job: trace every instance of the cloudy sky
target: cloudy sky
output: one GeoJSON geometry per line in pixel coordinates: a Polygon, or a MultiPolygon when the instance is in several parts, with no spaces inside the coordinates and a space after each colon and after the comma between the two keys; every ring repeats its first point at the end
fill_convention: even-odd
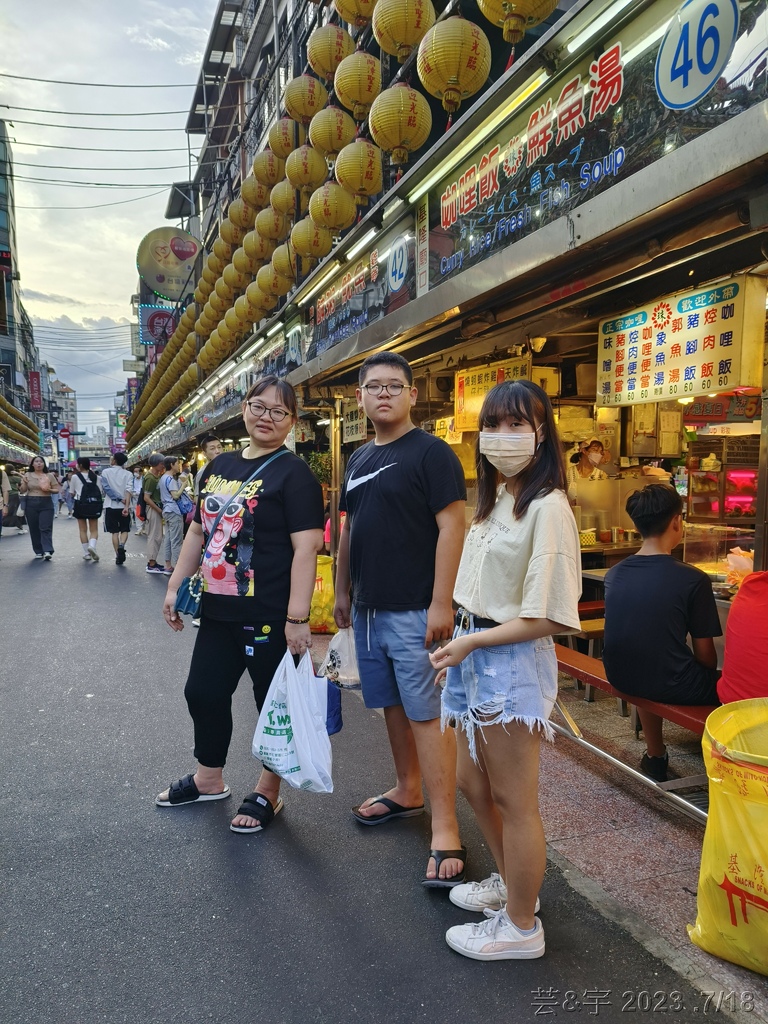
{"type": "MultiPolygon", "coordinates": [[[[14,157],[16,217],[23,302],[36,328],[35,341],[61,378],[79,393],[80,430],[107,423],[106,409],[113,408],[113,394],[125,385],[122,360],[129,357],[130,296],[136,291],[135,253],[140,240],[149,230],[164,225],[169,183],[188,178],[188,136],[183,132],[217,0],[189,0],[183,7],[147,0],[81,0],[66,5],[57,0],[37,0],[31,3],[0,2],[0,118],[6,119],[14,157]],[[99,84],[95,86],[50,84],[28,78],[99,84]],[[106,88],[107,84],[130,84],[133,88],[106,88]]],[[[193,154],[200,143],[193,137],[193,154]]]]}

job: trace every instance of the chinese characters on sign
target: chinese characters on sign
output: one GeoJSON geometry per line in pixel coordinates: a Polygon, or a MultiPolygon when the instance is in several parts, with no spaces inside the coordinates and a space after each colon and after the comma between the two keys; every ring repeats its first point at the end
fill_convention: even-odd
{"type": "Polygon", "coordinates": [[[28,376],[30,403],[30,411],[41,411],[43,408],[41,384],[41,376],[39,371],[29,371],[28,376]]]}
{"type": "Polygon", "coordinates": [[[364,441],[367,436],[367,419],[364,413],[358,406],[357,401],[353,399],[342,403],[343,426],[343,443],[358,441],[364,441]]]}
{"type": "Polygon", "coordinates": [[[477,431],[479,413],[485,396],[490,389],[498,383],[510,380],[530,379],[532,362],[530,356],[492,364],[484,367],[458,371],[455,380],[455,404],[454,431],[477,431]]]}
{"type": "Polygon", "coordinates": [[[141,304],[139,308],[139,343],[145,346],[154,345],[165,345],[175,331],[176,323],[173,310],[167,307],[157,305],[141,304]]]}
{"type": "Polygon", "coordinates": [[[599,405],[629,405],[713,393],[726,389],[760,385],[760,356],[765,308],[765,283],[759,278],[742,276],[714,287],[669,296],[624,316],[599,323],[597,399],[599,405]]]}

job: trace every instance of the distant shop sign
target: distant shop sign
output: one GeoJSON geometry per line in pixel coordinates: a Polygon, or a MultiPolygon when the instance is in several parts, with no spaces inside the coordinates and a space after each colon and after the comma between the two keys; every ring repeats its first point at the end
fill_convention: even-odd
{"type": "Polygon", "coordinates": [[[139,343],[144,346],[155,345],[165,345],[173,334],[177,325],[173,310],[167,307],[151,304],[141,304],[138,311],[139,319],[139,343]]]}
{"type": "Polygon", "coordinates": [[[452,429],[457,432],[477,431],[479,414],[486,394],[496,385],[505,381],[530,380],[532,364],[532,358],[528,357],[513,359],[457,372],[455,379],[455,411],[452,429]]]}
{"type": "Polygon", "coordinates": [[[346,443],[365,440],[367,436],[367,419],[364,412],[359,407],[355,399],[342,402],[343,430],[343,442],[346,443]]]}
{"type": "Polygon", "coordinates": [[[744,18],[740,27],[735,0],[690,0],[681,7],[678,0],[660,0],[606,41],[601,55],[592,54],[560,76],[547,81],[544,71],[537,91],[478,149],[444,178],[429,195],[429,282],[431,288],[568,213],[611,186],[763,100],[768,93],[763,67],[768,50],[765,33],[746,45],[755,21],[744,18]],[[668,84],[678,89],[673,100],[668,84]],[[657,71],[663,65],[666,78],[657,71]]]}
{"type": "Polygon", "coordinates": [[[41,375],[39,371],[29,371],[28,375],[28,379],[30,402],[30,411],[42,411],[43,405],[41,383],[41,375]]]}
{"type": "Polygon", "coordinates": [[[406,304],[416,293],[416,247],[413,220],[409,218],[400,222],[392,229],[379,235],[374,246],[341,269],[336,277],[316,297],[313,304],[308,306],[305,316],[304,333],[308,340],[306,358],[310,359],[406,304]]]}
{"type": "Polygon", "coordinates": [[[126,397],[128,414],[130,415],[135,407],[138,400],[139,386],[139,379],[135,377],[127,379],[126,397]]]}
{"type": "Polygon", "coordinates": [[[600,322],[598,343],[597,401],[599,405],[621,406],[704,395],[738,387],[759,387],[762,379],[762,343],[764,330],[766,287],[764,279],[743,274],[717,286],[667,296],[622,316],[600,322]]]}

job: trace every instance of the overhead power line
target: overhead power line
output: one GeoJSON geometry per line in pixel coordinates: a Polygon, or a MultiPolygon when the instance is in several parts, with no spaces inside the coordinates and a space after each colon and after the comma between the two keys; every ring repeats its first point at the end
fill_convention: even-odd
{"type": "MultiPolygon", "coordinates": [[[[113,153],[135,153],[176,152],[188,152],[187,147],[155,148],[135,148],[123,149],[111,147],[107,148],[98,148],[36,143],[13,140],[13,146],[24,146],[38,148],[88,152],[113,153]]],[[[196,155],[192,154],[193,158],[197,159],[196,155]]]]}
{"type": "Polygon", "coordinates": [[[5,104],[0,104],[3,109],[50,114],[59,114],[63,116],[90,117],[143,117],[187,114],[188,110],[158,111],[116,112],[65,111],[56,109],[27,107],[5,104]]]}
{"type": "Polygon", "coordinates": [[[30,176],[16,175],[15,181],[50,186],[85,187],[100,187],[124,189],[169,188],[172,182],[143,182],[121,183],[78,181],[54,179],[49,177],[30,176]]]}
{"type": "Polygon", "coordinates": [[[168,88],[187,89],[192,89],[196,87],[196,83],[190,84],[129,84],[80,82],[46,79],[0,72],[0,77],[26,81],[40,82],[50,84],[80,86],[100,88],[150,89],[168,88]]]}
{"type": "Polygon", "coordinates": [[[14,167],[27,167],[35,169],[93,172],[125,171],[132,172],[175,170],[187,170],[187,165],[174,165],[147,167],[104,167],[61,165],[53,165],[34,163],[23,161],[13,160],[14,167]]]}
{"type": "Polygon", "coordinates": [[[95,131],[128,132],[132,133],[141,132],[163,132],[184,131],[184,127],[172,128],[124,128],[108,126],[87,126],[61,125],[53,123],[41,122],[12,118],[7,122],[13,126],[20,124],[30,125],[67,130],[86,130],[95,131]]]}
{"type": "Polygon", "coordinates": [[[125,200],[102,204],[79,206],[56,206],[20,205],[16,204],[15,209],[40,210],[87,210],[98,209],[106,207],[121,205],[155,197],[166,192],[166,187],[159,191],[125,200]]]}

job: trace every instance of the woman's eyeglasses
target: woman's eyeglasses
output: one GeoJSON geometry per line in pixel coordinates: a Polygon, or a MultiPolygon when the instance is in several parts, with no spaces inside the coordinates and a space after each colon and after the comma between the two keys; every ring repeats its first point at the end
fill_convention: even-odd
{"type": "Polygon", "coordinates": [[[362,385],[362,389],[366,390],[370,396],[375,397],[379,395],[385,390],[388,394],[394,397],[401,395],[406,385],[401,383],[395,383],[385,384],[373,383],[371,384],[362,385]]]}
{"type": "Polygon", "coordinates": [[[263,403],[255,401],[247,401],[247,405],[251,413],[255,418],[260,419],[267,413],[274,423],[282,423],[286,417],[290,416],[289,412],[278,407],[266,407],[263,403]]]}

